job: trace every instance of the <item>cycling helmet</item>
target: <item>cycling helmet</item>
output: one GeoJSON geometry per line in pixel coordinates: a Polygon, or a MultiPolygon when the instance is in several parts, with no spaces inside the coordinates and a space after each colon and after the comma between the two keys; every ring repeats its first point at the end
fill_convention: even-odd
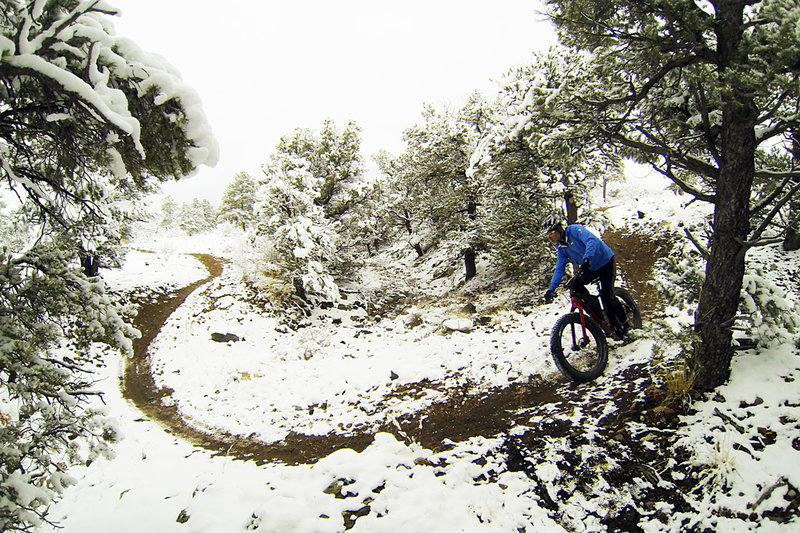
{"type": "Polygon", "coordinates": [[[548,233],[553,230],[562,231],[562,225],[558,216],[551,215],[546,217],[542,223],[541,230],[542,228],[543,233],[548,233]]]}

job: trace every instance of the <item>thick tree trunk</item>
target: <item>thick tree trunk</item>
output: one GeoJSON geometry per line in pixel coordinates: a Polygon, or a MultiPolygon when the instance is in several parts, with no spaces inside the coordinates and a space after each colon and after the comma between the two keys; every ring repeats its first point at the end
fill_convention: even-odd
{"type": "Polygon", "coordinates": [[[403,223],[408,235],[412,235],[413,231],[411,223],[411,216],[408,210],[404,208],[404,216],[400,218],[403,222],[403,223]]]}
{"type": "MultiPolygon", "coordinates": [[[[700,342],[695,351],[698,374],[696,385],[701,390],[711,390],[729,379],[732,354],[732,326],[738,308],[745,267],[745,248],[743,244],[749,235],[750,215],[749,205],[755,166],[754,157],[756,147],[755,130],[757,111],[751,97],[742,90],[734,91],[723,110],[720,147],[721,151],[720,171],[716,189],[716,197],[710,255],[695,320],[700,342]]],[[[743,16],[743,2],[721,2],[717,16],[719,23],[717,30],[719,63],[722,70],[737,59],[738,47],[742,33],[741,21],[743,16]]]]}
{"type": "Polygon", "coordinates": [[[464,252],[465,271],[466,269],[465,280],[467,281],[473,278],[477,275],[476,258],[476,253],[474,249],[469,249],[464,252]]]}
{"type": "Polygon", "coordinates": [[[87,277],[96,277],[99,273],[99,263],[96,257],[89,255],[83,255],[79,258],[82,266],[83,272],[87,277]]]}

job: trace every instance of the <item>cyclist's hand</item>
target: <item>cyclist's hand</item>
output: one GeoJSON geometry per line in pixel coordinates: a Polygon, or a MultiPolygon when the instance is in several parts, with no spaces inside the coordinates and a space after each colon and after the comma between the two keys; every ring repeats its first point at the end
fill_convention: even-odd
{"type": "Polygon", "coordinates": [[[588,273],[590,270],[590,262],[589,258],[585,258],[582,263],[581,267],[581,271],[584,273],[588,273]]]}
{"type": "Polygon", "coordinates": [[[547,290],[544,295],[544,301],[547,303],[551,302],[555,297],[555,292],[552,290],[547,290]]]}

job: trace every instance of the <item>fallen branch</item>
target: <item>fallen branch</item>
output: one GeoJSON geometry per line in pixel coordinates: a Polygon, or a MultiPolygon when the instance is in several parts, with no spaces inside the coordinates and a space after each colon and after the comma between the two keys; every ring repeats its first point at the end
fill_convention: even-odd
{"type": "Polygon", "coordinates": [[[772,485],[766,489],[756,501],[752,504],[748,505],[750,509],[755,509],[768,498],[769,498],[774,491],[779,487],[788,485],[788,481],[785,477],[781,477],[772,485]]]}
{"type": "Polygon", "coordinates": [[[739,424],[730,416],[720,411],[719,408],[715,407],[714,414],[730,424],[742,434],[745,434],[745,429],[739,424]]]}

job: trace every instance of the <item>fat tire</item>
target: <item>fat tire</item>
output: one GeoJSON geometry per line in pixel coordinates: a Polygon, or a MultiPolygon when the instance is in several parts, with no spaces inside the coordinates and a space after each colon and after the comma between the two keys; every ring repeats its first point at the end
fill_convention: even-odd
{"type": "Polygon", "coordinates": [[[608,363],[608,343],[600,325],[588,316],[584,315],[585,322],[588,334],[594,342],[597,358],[595,364],[589,369],[585,371],[573,367],[565,355],[564,348],[561,343],[562,335],[567,327],[574,324],[580,329],[581,325],[581,315],[575,311],[560,317],[553,327],[551,335],[551,353],[556,365],[563,374],[575,382],[584,383],[594,380],[602,374],[608,363]]]}
{"type": "Polygon", "coordinates": [[[614,295],[620,302],[624,310],[626,320],[632,329],[642,329],[642,320],[641,313],[635,301],[630,293],[625,289],[618,287],[614,288],[614,295]]]}

